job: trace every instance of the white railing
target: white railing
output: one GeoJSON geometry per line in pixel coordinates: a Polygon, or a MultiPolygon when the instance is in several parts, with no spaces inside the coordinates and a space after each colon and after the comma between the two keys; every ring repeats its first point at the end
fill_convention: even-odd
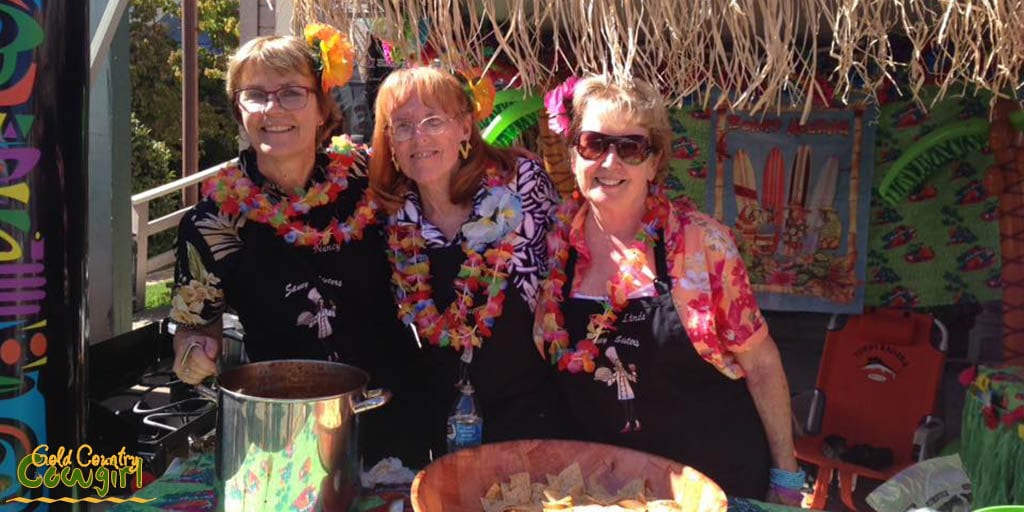
{"type": "Polygon", "coordinates": [[[180,192],[184,188],[198,184],[209,178],[228,165],[237,162],[235,158],[192,175],[131,196],[132,210],[132,232],[135,238],[137,247],[136,256],[134,292],[136,309],[145,307],[145,287],[148,274],[152,271],[163,269],[173,264],[175,260],[175,253],[173,249],[150,258],[148,256],[148,237],[176,227],[182,217],[192,207],[187,207],[153,220],[149,219],[149,203],[158,198],[174,193],[180,192]]]}

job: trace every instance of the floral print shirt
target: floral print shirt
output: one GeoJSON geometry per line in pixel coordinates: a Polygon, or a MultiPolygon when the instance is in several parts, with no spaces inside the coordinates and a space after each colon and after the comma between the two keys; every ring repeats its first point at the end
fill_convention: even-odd
{"type": "MultiPolygon", "coordinates": [[[[521,202],[522,217],[511,221],[520,223],[516,229],[511,267],[511,280],[531,309],[534,309],[542,272],[546,268],[547,252],[545,238],[559,201],[558,193],[545,169],[536,161],[520,157],[516,162],[516,174],[507,186],[518,195],[521,202]]],[[[462,243],[466,239],[461,229],[452,240],[447,240],[442,232],[423,215],[423,209],[419,194],[410,190],[406,195],[406,203],[395,214],[395,221],[399,223],[419,223],[427,248],[445,247],[462,243]]],[[[487,189],[482,186],[475,196],[473,212],[467,221],[468,225],[495,210],[502,208],[503,204],[487,204],[487,189]]]]}
{"type": "MultiPolygon", "coordinates": [[[[695,206],[686,201],[671,202],[668,222],[664,229],[668,270],[672,280],[672,300],[690,339],[698,354],[726,376],[737,380],[746,374],[736,360],[735,353],[749,350],[769,337],[768,329],[752,291],[747,272],[730,231],[722,224],[697,210],[695,206]]],[[[589,206],[583,205],[572,222],[572,233],[582,233],[589,206]]],[[[574,236],[569,238],[578,252],[587,253],[583,236],[574,236]]]]}

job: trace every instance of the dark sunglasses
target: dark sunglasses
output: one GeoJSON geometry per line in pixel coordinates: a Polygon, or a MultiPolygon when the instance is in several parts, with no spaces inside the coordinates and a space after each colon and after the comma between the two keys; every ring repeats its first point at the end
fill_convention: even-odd
{"type": "Polygon", "coordinates": [[[576,135],[573,141],[573,145],[580,156],[588,160],[598,160],[605,156],[610,147],[614,147],[615,152],[622,161],[631,165],[638,165],[646,161],[655,152],[648,137],[639,135],[614,136],[592,131],[582,131],[576,135]]]}

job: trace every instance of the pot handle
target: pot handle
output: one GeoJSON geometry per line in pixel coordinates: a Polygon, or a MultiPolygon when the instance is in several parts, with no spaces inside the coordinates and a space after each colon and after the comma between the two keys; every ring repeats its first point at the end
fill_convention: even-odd
{"type": "MultiPolygon", "coordinates": [[[[219,396],[217,391],[201,383],[199,383],[193,386],[193,388],[198,394],[204,398],[217,402],[219,401],[219,396]]],[[[194,349],[203,346],[199,341],[192,341],[185,349],[181,359],[182,364],[189,359],[191,354],[194,349]]],[[[214,378],[209,380],[214,381],[214,378]]]]}
{"type": "Polygon", "coordinates": [[[196,384],[193,388],[199,395],[207,399],[217,402],[218,400],[218,392],[210,387],[203,384],[196,384]]]}
{"type": "Polygon", "coordinates": [[[359,414],[374,409],[378,408],[388,403],[391,399],[393,395],[389,390],[381,388],[377,389],[367,390],[364,394],[364,400],[358,402],[354,402],[352,406],[354,413],[359,414]]]}

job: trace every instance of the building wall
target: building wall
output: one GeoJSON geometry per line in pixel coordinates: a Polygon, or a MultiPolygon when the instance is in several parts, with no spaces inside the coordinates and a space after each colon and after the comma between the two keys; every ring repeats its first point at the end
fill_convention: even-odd
{"type": "MultiPolygon", "coordinates": [[[[131,231],[131,170],[130,153],[118,149],[130,146],[130,99],[129,70],[130,52],[128,18],[125,14],[118,25],[105,61],[99,64],[100,72],[90,87],[88,129],[88,213],[87,298],[88,338],[91,343],[102,341],[131,329],[134,262],[131,231]]],[[[89,0],[91,37],[96,30],[109,0],[89,0]]]]}
{"type": "Polygon", "coordinates": [[[291,7],[291,0],[239,0],[240,44],[259,36],[290,33],[291,7]]]}

